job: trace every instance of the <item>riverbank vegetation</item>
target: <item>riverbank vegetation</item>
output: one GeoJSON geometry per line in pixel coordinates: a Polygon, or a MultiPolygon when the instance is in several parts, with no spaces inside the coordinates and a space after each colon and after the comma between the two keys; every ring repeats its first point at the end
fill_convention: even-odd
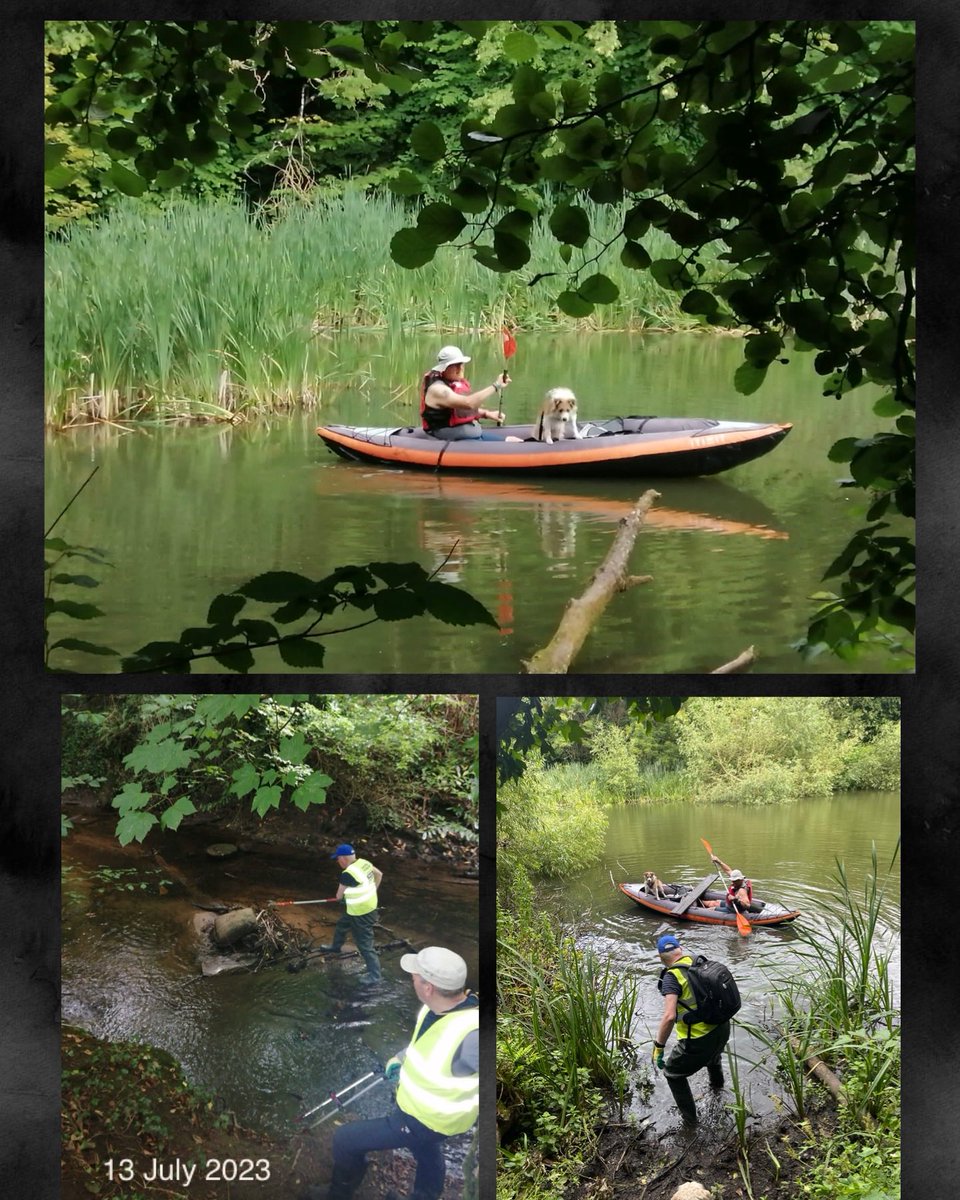
{"type": "Polygon", "coordinates": [[[478,835],[477,748],[477,698],[473,696],[158,695],[66,696],[63,703],[62,784],[64,797],[93,796],[117,810],[117,836],[122,844],[143,840],[151,830],[176,830],[184,820],[230,820],[252,811],[260,821],[282,812],[325,809],[332,817],[315,823],[319,832],[349,808],[352,821],[370,833],[414,831],[425,842],[453,839],[475,849],[478,835]]]}
{"type": "MultiPolygon", "coordinates": [[[[549,305],[518,276],[499,274],[452,250],[417,270],[406,270],[390,259],[389,240],[407,217],[407,203],[390,193],[349,191],[339,196],[315,195],[270,213],[251,213],[240,201],[178,201],[159,209],[129,200],[116,205],[101,223],[72,225],[47,245],[45,285],[45,378],[47,423],[58,428],[92,421],[231,420],[299,405],[311,407],[346,388],[363,389],[368,382],[361,368],[342,361],[346,335],[358,329],[378,330],[397,338],[412,330],[449,335],[498,331],[506,323],[529,330],[697,329],[697,320],[681,310],[676,294],[622,264],[615,249],[600,250],[599,264],[619,288],[618,302],[585,318],[574,318],[549,305]]],[[[566,269],[559,244],[541,217],[531,237],[531,269],[547,275],[566,269]]],[[[626,205],[602,206],[583,200],[599,241],[612,244],[626,215],[626,205]]],[[[654,230],[643,240],[652,256],[678,250],[667,234],[654,230]]]]}
{"type": "MultiPolygon", "coordinates": [[[[899,699],[823,697],[692,697],[661,720],[641,720],[622,700],[567,701],[545,739],[529,742],[530,708],[518,714],[507,736],[523,744],[513,758],[501,758],[499,845],[539,874],[558,878],[599,858],[606,838],[607,812],[610,805],[678,801],[694,804],[721,803],[750,805],[799,802],[804,797],[867,790],[896,790],[900,785],[899,699]]],[[[540,713],[555,701],[536,701],[540,713]]]]}
{"type": "MultiPolygon", "coordinates": [[[[594,799],[607,780],[619,782],[621,803],[643,787],[644,770],[636,764],[637,744],[655,747],[680,775],[689,758],[723,775],[738,768],[728,744],[741,734],[752,750],[743,760],[754,765],[760,747],[786,749],[789,726],[796,726],[790,748],[807,745],[815,761],[834,761],[836,742],[855,741],[862,769],[869,745],[882,760],[898,713],[897,701],[852,699],[817,700],[811,710],[780,700],[783,725],[773,737],[768,709],[750,732],[747,705],[766,705],[755,699],[718,702],[686,699],[675,716],[642,724],[631,704],[605,699],[582,725],[569,719],[577,703],[544,701],[538,716],[554,735],[546,753],[592,756],[587,764],[546,765],[540,747],[525,752],[525,771],[498,791],[498,1198],[522,1200],[551,1196],[582,1200],[601,1194],[620,1200],[667,1197],[680,1178],[670,1170],[683,1159],[685,1177],[750,1200],[894,1199],[899,1193],[900,1129],[900,1025],[893,966],[898,931],[890,927],[888,890],[899,847],[883,865],[874,846],[862,889],[853,887],[840,861],[808,924],[797,923],[788,961],[762,971],[766,980],[761,1018],[737,1021],[761,1049],[762,1066],[778,1083],[777,1114],[757,1124],[752,1118],[750,1073],[761,1064],[733,1038],[727,1052],[729,1128],[687,1145],[678,1160],[664,1159],[664,1147],[641,1138],[639,1108],[651,1097],[652,1081],[630,1019],[637,1010],[638,976],[611,963],[536,901],[539,875],[576,875],[591,858],[606,805],[594,799]],[[577,813],[554,839],[548,829],[563,810],[563,796],[577,813]],[[689,738],[696,729],[712,752],[691,756],[689,738]],[[630,712],[637,734],[632,747],[619,733],[630,712]],[[624,1098],[631,1093],[631,1115],[624,1121],[624,1098]]],[[[873,765],[870,778],[893,779],[873,765]]],[[[842,780],[843,754],[833,780],[842,780]]]]}

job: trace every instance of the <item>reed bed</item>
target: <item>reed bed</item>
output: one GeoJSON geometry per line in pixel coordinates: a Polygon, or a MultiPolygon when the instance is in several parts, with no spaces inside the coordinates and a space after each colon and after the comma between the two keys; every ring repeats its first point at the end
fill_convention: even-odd
{"type": "MultiPolygon", "coordinates": [[[[415,330],[455,333],[497,330],[504,322],[526,329],[689,327],[692,321],[677,308],[678,295],[659,288],[645,272],[630,271],[620,263],[618,247],[606,251],[585,273],[604,272],[621,288],[619,301],[578,322],[558,312],[552,300],[568,273],[556,241],[542,221],[533,230],[530,262],[521,274],[496,274],[478,265],[468,251],[442,246],[432,263],[411,272],[391,262],[388,246],[395,231],[413,221],[409,206],[391,194],[348,193],[288,207],[269,220],[237,204],[178,201],[160,209],[132,203],[119,206],[99,225],[76,225],[48,242],[46,252],[45,414],[49,425],[180,418],[238,420],[246,413],[315,404],[325,392],[355,382],[351,365],[341,361],[339,333],[362,327],[400,335],[415,330]],[[557,272],[532,288],[527,283],[535,274],[557,272]]],[[[624,217],[621,210],[584,201],[595,237],[570,262],[575,269],[615,235],[624,217]]],[[[651,257],[672,256],[677,250],[666,236],[653,230],[645,242],[651,257]]]]}

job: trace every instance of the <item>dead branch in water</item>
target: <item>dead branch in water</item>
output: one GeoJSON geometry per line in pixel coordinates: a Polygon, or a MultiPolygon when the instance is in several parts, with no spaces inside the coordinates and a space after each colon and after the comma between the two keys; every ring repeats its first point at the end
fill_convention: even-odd
{"type": "Polygon", "coordinates": [[[750,646],[735,658],[729,662],[715,669],[710,673],[721,674],[733,673],[748,669],[757,659],[758,657],[753,646],[750,646]]]}
{"type": "Polygon", "coordinates": [[[614,594],[652,580],[652,576],[632,576],[627,574],[626,567],[638,533],[648,511],[661,494],[651,489],[643,494],[629,515],[621,520],[612,546],[582,595],[569,600],[554,636],[548,644],[522,665],[527,673],[566,673],[594,625],[598,621],[614,594]]]}

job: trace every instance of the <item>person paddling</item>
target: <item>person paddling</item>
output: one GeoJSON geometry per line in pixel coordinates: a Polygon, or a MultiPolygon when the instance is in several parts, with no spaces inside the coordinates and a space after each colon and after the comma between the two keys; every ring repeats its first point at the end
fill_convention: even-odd
{"type": "Polygon", "coordinates": [[[472,360],[456,346],[445,346],[438,352],[436,364],[422,377],[420,391],[420,412],[423,429],[430,435],[443,440],[458,440],[473,439],[504,440],[496,434],[485,435],[477,417],[503,421],[503,411],[485,408],[483,403],[496,394],[498,401],[502,391],[511,381],[505,369],[493,384],[474,392],[464,374],[464,365],[472,360]]]}
{"type": "Polygon", "coordinates": [[[721,860],[715,855],[711,855],[712,860],[721,870],[726,872],[730,879],[730,884],[727,888],[725,899],[721,902],[719,907],[724,911],[745,913],[752,902],[752,881],[745,878],[742,872],[737,868],[732,868],[721,860]]]}

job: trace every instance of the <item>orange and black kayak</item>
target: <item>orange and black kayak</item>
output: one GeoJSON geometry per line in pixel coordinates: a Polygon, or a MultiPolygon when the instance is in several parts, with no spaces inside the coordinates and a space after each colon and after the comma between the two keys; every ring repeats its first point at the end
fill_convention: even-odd
{"type": "MultiPolygon", "coordinates": [[[[670,883],[662,885],[667,896],[653,896],[647,892],[644,883],[619,883],[619,889],[638,905],[656,913],[698,923],[736,927],[735,913],[702,904],[702,900],[721,901],[725,895],[724,891],[710,889],[708,885],[716,878],[711,874],[692,887],[670,883]]],[[[801,915],[799,910],[793,910],[771,901],[764,902],[755,897],[744,914],[752,926],[778,926],[794,921],[801,915]]]]}
{"type": "Polygon", "coordinates": [[[328,448],[343,458],[364,463],[439,471],[618,477],[713,475],[758,458],[775,448],[789,433],[791,424],[738,422],[699,418],[629,416],[582,423],[582,437],[546,443],[535,439],[531,425],[485,429],[484,440],[443,441],[413,427],[362,427],[342,425],[321,425],[316,431],[328,448]]]}

